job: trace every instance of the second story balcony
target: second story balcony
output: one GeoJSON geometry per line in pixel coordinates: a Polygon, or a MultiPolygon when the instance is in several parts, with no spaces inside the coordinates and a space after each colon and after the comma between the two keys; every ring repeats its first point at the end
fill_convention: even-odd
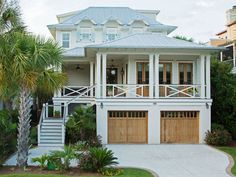
{"type": "Polygon", "coordinates": [[[149,53],[143,54],[123,54],[97,53],[95,59],[88,62],[69,62],[65,63],[64,70],[68,75],[69,79],[68,85],[63,87],[62,91],[55,96],[57,99],[64,99],[72,101],[85,100],[97,100],[138,99],[202,99],[210,99],[210,55],[166,54],[149,53]]]}

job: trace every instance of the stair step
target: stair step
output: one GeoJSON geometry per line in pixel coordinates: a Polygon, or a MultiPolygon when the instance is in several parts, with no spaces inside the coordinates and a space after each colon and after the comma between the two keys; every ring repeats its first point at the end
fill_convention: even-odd
{"type": "Polygon", "coordinates": [[[62,124],[63,123],[51,122],[44,122],[43,121],[42,126],[46,125],[44,126],[61,126],[62,124]]]}
{"type": "Polygon", "coordinates": [[[43,136],[62,136],[62,132],[58,132],[60,131],[56,132],[41,132],[40,135],[43,136]]]}
{"type": "Polygon", "coordinates": [[[44,119],[43,122],[44,124],[44,122],[51,123],[51,122],[54,123],[62,123],[63,121],[63,119],[44,119]]]}
{"type": "Polygon", "coordinates": [[[62,140],[60,139],[41,139],[40,137],[40,143],[62,143],[62,140]]]}
{"type": "Polygon", "coordinates": [[[41,135],[40,140],[54,140],[52,141],[56,140],[54,141],[60,141],[61,143],[62,137],[56,137],[46,136],[42,136],[41,135]]]}
{"type": "Polygon", "coordinates": [[[48,125],[44,125],[43,124],[42,129],[61,129],[62,127],[63,126],[58,126],[48,125]]]}
{"type": "Polygon", "coordinates": [[[41,143],[37,145],[40,147],[64,147],[64,144],[60,143],[41,143]]]}

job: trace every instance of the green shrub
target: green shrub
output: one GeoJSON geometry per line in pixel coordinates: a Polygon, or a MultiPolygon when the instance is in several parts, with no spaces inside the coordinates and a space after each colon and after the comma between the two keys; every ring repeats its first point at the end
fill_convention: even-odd
{"type": "Polygon", "coordinates": [[[232,126],[229,131],[230,131],[233,139],[236,140],[236,123],[232,124],[232,126]]]}
{"type": "Polygon", "coordinates": [[[97,171],[107,166],[115,165],[118,164],[117,159],[117,157],[114,157],[114,153],[106,148],[90,148],[89,151],[82,154],[79,160],[80,164],[79,163],[80,168],[86,170],[97,171]]]}
{"type": "Polygon", "coordinates": [[[16,147],[17,128],[17,115],[15,111],[0,110],[0,131],[1,129],[0,136],[0,166],[6,159],[9,155],[15,151],[16,147]]]}
{"type": "Polygon", "coordinates": [[[34,163],[39,163],[41,168],[42,169],[46,169],[47,167],[47,163],[49,158],[48,155],[44,154],[46,155],[42,155],[41,157],[32,158],[31,161],[34,163]]]}
{"type": "Polygon", "coordinates": [[[104,176],[117,176],[123,174],[123,170],[118,168],[102,168],[97,171],[102,174],[104,176]]]}
{"type": "Polygon", "coordinates": [[[69,144],[74,144],[79,141],[87,141],[91,138],[95,137],[96,135],[96,116],[92,108],[93,107],[84,108],[86,107],[80,107],[75,110],[75,112],[69,117],[71,118],[67,121],[66,128],[66,139],[69,144]]]}
{"type": "Polygon", "coordinates": [[[210,145],[221,146],[229,145],[231,143],[232,139],[231,134],[226,130],[221,130],[217,129],[219,130],[215,130],[211,132],[209,131],[206,133],[205,142],[210,145]]]}
{"type": "Polygon", "coordinates": [[[51,153],[49,155],[49,161],[48,159],[49,163],[50,163],[55,165],[56,169],[61,170],[68,170],[70,167],[70,161],[76,158],[76,155],[74,150],[72,146],[65,146],[63,150],[61,152],[60,150],[56,151],[51,151],[51,153]]]}
{"type": "Polygon", "coordinates": [[[224,126],[220,124],[214,123],[212,123],[211,128],[212,131],[219,130],[224,130],[224,126]]]}
{"type": "Polygon", "coordinates": [[[30,143],[33,145],[37,145],[37,137],[38,139],[37,134],[38,134],[37,129],[37,125],[36,127],[32,127],[30,131],[30,143]]]}

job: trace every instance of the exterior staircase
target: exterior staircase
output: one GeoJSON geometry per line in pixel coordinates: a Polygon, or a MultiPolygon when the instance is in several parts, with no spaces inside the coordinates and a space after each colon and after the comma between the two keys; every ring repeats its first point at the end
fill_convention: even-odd
{"type": "Polygon", "coordinates": [[[88,89],[78,95],[79,96],[74,97],[68,101],[65,105],[52,105],[44,104],[41,113],[40,120],[38,126],[38,146],[56,146],[56,147],[60,146],[64,146],[65,142],[65,123],[68,119],[68,106],[69,104],[74,102],[79,99],[83,98],[87,93],[92,92],[93,92],[95,88],[95,84],[94,86],[88,87],[88,89]],[[54,110],[60,113],[57,117],[53,117],[54,111],[54,110]],[[49,112],[51,112],[51,116],[50,114],[49,112]],[[48,110],[50,109],[51,111],[48,110]]]}
{"type": "Polygon", "coordinates": [[[40,135],[38,138],[38,146],[64,146],[64,136],[63,132],[64,130],[63,119],[61,118],[48,118],[46,119],[42,122],[39,134],[40,135]]]}

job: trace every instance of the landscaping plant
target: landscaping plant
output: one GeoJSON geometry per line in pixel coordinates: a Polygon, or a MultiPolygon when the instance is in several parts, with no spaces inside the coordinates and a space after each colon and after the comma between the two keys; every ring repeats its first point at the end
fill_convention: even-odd
{"type": "Polygon", "coordinates": [[[52,159],[51,163],[53,163],[59,171],[60,170],[68,170],[70,167],[70,161],[76,158],[76,154],[73,147],[71,146],[65,146],[63,150],[61,151],[62,150],[55,151],[51,151],[51,153],[49,155],[49,159],[52,159]]]}
{"type": "Polygon", "coordinates": [[[123,170],[118,168],[114,168],[110,167],[112,168],[102,168],[97,171],[102,174],[104,176],[117,176],[123,174],[123,170]]]}
{"type": "Polygon", "coordinates": [[[67,123],[66,126],[67,141],[71,144],[74,144],[79,141],[87,141],[87,143],[89,139],[96,137],[96,116],[94,112],[92,107],[84,107],[80,106],[82,107],[78,107],[75,111],[70,117],[70,118],[67,123]]]}
{"type": "Polygon", "coordinates": [[[206,133],[205,142],[210,145],[221,146],[229,145],[231,143],[232,139],[231,135],[227,130],[223,130],[217,129],[216,130],[212,130],[211,132],[209,131],[206,133]]]}
{"type": "Polygon", "coordinates": [[[39,157],[32,158],[32,162],[35,163],[39,163],[41,168],[42,169],[46,169],[47,168],[48,158],[49,160],[48,155],[44,154],[46,155],[41,155],[43,156],[39,157]]]}
{"type": "Polygon", "coordinates": [[[119,158],[115,157],[114,158],[114,153],[106,148],[98,148],[94,147],[96,148],[90,148],[88,152],[84,152],[81,156],[79,160],[79,164],[80,168],[87,170],[96,171],[97,171],[105,167],[112,166],[112,165],[116,165],[118,164],[117,159],[119,158]]]}

